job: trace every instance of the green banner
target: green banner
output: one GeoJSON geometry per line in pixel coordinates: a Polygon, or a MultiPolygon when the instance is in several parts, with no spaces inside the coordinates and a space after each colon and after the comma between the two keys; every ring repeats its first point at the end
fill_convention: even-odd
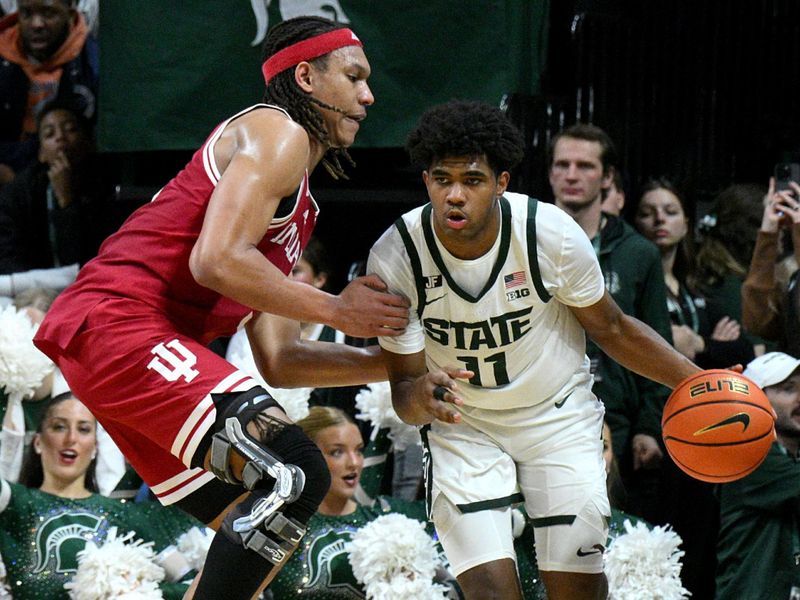
{"type": "Polygon", "coordinates": [[[101,75],[99,106],[99,146],[104,151],[134,151],[196,148],[216,123],[261,99],[264,90],[260,70],[260,44],[269,25],[302,14],[317,14],[348,23],[362,40],[373,71],[369,82],[377,100],[358,136],[358,147],[400,147],[421,112],[428,106],[454,98],[475,99],[498,104],[506,93],[537,94],[546,43],[548,0],[250,0],[179,0],[167,1],[117,0],[102,3],[100,19],[101,75]]]}

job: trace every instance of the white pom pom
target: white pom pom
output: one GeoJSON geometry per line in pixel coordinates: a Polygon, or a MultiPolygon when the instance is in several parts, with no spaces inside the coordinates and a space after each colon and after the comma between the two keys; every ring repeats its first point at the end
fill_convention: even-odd
{"type": "Polygon", "coordinates": [[[17,394],[22,398],[30,396],[42,383],[46,376],[50,374],[54,367],[53,363],[33,345],[33,338],[37,328],[28,318],[24,312],[17,312],[13,306],[8,306],[0,310],[0,386],[10,395],[17,394]]]}
{"type": "Polygon", "coordinates": [[[269,385],[263,378],[256,365],[246,337],[238,332],[232,339],[228,351],[227,360],[258,381],[282,407],[290,419],[295,422],[309,415],[309,407],[308,402],[313,388],[275,388],[269,385]]]}
{"type": "Polygon", "coordinates": [[[284,410],[289,418],[295,422],[304,418],[309,415],[309,399],[313,388],[274,388],[265,383],[264,384],[266,389],[284,410]]]}
{"type": "Polygon", "coordinates": [[[432,582],[436,566],[437,555],[433,541],[426,532],[422,523],[397,513],[391,513],[377,518],[357,531],[347,545],[349,560],[357,580],[364,585],[368,599],[393,600],[405,600],[412,598],[423,600],[443,600],[447,588],[432,582]]]}
{"type": "Polygon", "coordinates": [[[193,527],[188,531],[180,536],[177,541],[178,550],[182,553],[193,570],[200,571],[202,568],[212,540],[215,534],[213,530],[206,528],[193,527]]]}
{"type": "Polygon", "coordinates": [[[72,600],[108,600],[112,598],[128,600],[154,600],[164,598],[157,583],[164,579],[165,571],[154,562],[155,554],[152,548],[153,542],[144,543],[141,539],[132,540],[134,531],[117,538],[117,529],[112,527],[109,531],[106,540],[101,546],[89,541],[84,549],[78,553],[78,569],[71,581],[64,586],[72,600]]]}
{"type": "Polygon", "coordinates": [[[7,574],[5,566],[1,554],[0,557],[0,600],[10,600],[12,597],[11,592],[6,580],[7,574]]]}
{"type": "Polygon", "coordinates": [[[355,396],[355,404],[358,411],[357,417],[371,422],[380,429],[389,428],[388,438],[392,440],[395,451],[403,451],[409,446],[421,443],[420,437],[417,428],[402,421],[394,410],[391,399],[391,390],[388,382],[369,383],[366,390],[362,390],[355,396]]]}
{"type": "Polygon", "coordinates": [[[655,526],[651,531],[644,523],[639,522],[634,525],[627,519],[623,524],[626,532],[615,539],[610,545],[604,556],[606,574],[608,579],[610,600],[680,600],[691,595],[681,584],[680,578],[681,564],[680,559],[685,553],[677,549],[683,540],[668,527],[655,526]]]}

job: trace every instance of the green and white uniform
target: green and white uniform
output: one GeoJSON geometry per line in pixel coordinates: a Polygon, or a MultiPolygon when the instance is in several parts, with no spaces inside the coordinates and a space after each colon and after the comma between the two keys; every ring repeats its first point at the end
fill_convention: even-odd
{"type": "MultiPolygon", "coordinates": [[[[300,547],[281,570],[268,588],[276,599],[302,598],[308,600],[362,600],[366,597],[363,586],[357,581],[350,565],[346,545],[357,530],[384,514],[399,513],[420,521],[426,521],[423,502],[411,502],[380,496],[373,507],[359,505],[352,514],[340,516],[328,516],[317,513],[312,516],[300,547]]],[[[445,561],[443,551],[440,558],[445,561]]]]}
{"type": "MultiPolygon", "coordinates": [[[[67,499],[17,484],[0,481],[0,550],[7,572],[7,582],[15,600],[55,600],[68,598],[68,593],[63,587],[74,575],[78,567],[77,555],[89,540],[100,544],[104,541],[110,527],[117,527],[120,535],[135,530],[137,538],[154,542],[153,550],[157,553],[175,542],[180,535],[200,523],[176,508],[164,507],[155,502],[133,503],[116,500],[95,494],[85,499],[67,499]]],[[[165,598],[180,599],[188,588],[188,583],[162,583],[161,588],[165,598]]]]}
{"type": "MultiPolygon", "coordinates": [[[[402,336],[379,339],[383,348],[399,355],[424,351],[429,371],[453,365],[475,372],[469,383],[459,383],[464,425],[453,425],[437,421],[421,430],[426,443],[428,503],[456,574],[475,564],[456,564],[443,533],[445,515],[437,518],[436,499],[442,494],[461,514],[502,507],[523,500],[536,529],[540,565],[545,569],[590,572],[602,571],[602,556],[592,548],[606,543],[604,516],[610,513],[606,493],[601,437],[603,406],[590,391],[592,382],[584,331],[569,308],[595,305],[605,293],[603,277],[592,244],[571,217],[559,209],[519,194],[507,193],[500,199],[501,225],[497,241],[489,252],[475,260],[460,260],[448,252],[434,234],[430,203],[407,213],[375,243],[370,255],[367,272],[379,274],[392,291],[411,299],[410,323],[402,336]]],[[[505,555],[514,554],[509,542],[505,555]]]]}

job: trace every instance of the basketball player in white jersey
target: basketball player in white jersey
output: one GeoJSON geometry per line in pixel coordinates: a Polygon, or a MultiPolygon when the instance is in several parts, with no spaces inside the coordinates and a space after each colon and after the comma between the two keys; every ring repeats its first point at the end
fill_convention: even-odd
{"type": "Polygon", "coordinates": [[[372,248],[367,272],[379,275],[394,293],[406,296],[412,304],[409,326],[401,336],[379,338],[391,380],[394,408],[404,421],[420,426],[426,448],[426,480],[429,509],[448,558],[468,599],[522,598],[514,561],[510,505],[522,501],[534,525],[539,566],[550,600],[606,598],[608,585],[602,569],[609,511],[602,454],[603,406],[591,392],[591,377],[585,351],[585,334],[591,336],[610,356],[632,370],[671,387],[700,369],[673,349],[647,325],[621,312],[604,288],[603,277],[589,239],[570,216],[554,206],[508,191],[509,171],[523,158],[523,137],[497,108],[474,102],[453,101],[428,110],[410,135],[407,146],[413,161],[421,165],[431,203],[403,215],[372,248]]]}

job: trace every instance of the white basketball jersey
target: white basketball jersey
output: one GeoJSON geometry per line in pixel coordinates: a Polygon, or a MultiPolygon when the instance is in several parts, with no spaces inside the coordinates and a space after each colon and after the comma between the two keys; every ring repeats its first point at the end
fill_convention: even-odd
{"type": "Polygon", "coordinates": [[[430,203],[405,214],[372,247],[367,272],[379,274],[392,291],[408,297],[412,304],[410,325],[402,336],[379,339],[383,349],[405,355],[424,350],[429,371],[449,366],[466,368],[476,375],[468,382],[460,382],[460,393],[466,405],[489,409],[506,409],[534,405],[554,396],[579,370],[588,374],[584,331],[567,306],[585,307],[596,303],[604,293],[603,277],[590,241],[571,217],[558,208],[515,193],[507,193],[500,200],[501,219],[500,238],[491,252],[495,255],[489,275],[474,295],[458,285],[458,264],[466,263],[450,256],[434,236],[430,203]]]}

